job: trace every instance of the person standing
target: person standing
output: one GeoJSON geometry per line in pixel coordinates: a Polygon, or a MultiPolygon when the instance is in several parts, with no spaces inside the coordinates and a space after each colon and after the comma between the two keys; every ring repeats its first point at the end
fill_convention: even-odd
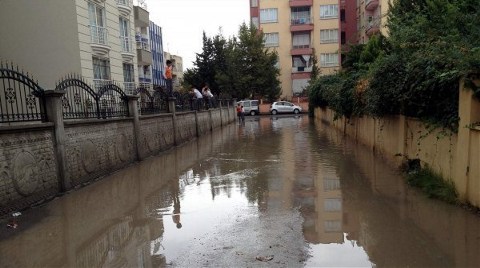
{"type": "Polygon", "coordinates": [[[172,75],[173,69],[173,64],[171,60],[167,60],[166,63],[165,75],[166,83],[167,93],[169,97],[173,96],[173,73],[172,75]]]}
{"type": "Polygon", "coordinates": [[[204,87],[202,89],[202,94],[206,100],[207,108],[207,109],[211,107],[212,107],[212,102],[213,94],[212,94],[208,84],[207,82],[204,87]]]}
{"type": "Polygon", "coordinates": [[[197,88],[193,86],[191,90],[192,93],[195,99],[194,98],[195,107],[191,107],[195,110],[200,110],[201,104],[203,100],[203,97],[201,93],[197,88]]]}

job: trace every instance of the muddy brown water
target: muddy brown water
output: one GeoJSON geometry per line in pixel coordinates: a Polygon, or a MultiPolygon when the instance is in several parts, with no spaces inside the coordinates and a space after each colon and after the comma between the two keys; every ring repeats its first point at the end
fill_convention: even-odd
{"type": "Polygon", "coordinates": [[[306,116],[247,117],[245,124],[233,124],[159,155],[138,163],[41,206],[24,211],[17,219],[18,229],[0,228],[0,267],[305,267],[480,267],[480,217],[460,208],[429,199],[422,194],[406,185],[401,175],[362,145],[353,142],[328,126],[313,122],[306,116]]]}

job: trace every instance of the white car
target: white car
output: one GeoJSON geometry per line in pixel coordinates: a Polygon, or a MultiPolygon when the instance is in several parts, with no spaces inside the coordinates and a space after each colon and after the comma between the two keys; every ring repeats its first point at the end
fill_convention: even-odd
{"type": "Polygon", "coordinates": [[[301,111],[302,113],[302,108],[290,102],[286,101],[279,101],[271,104],[270,111],[270,113],[274,115],[278,113],[290,113],[299,114],[301,111]]]}

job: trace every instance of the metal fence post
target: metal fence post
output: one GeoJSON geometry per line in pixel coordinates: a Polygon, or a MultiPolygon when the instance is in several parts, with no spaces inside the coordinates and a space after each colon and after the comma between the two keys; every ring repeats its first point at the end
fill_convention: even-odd
{"type": "Polygon", "coordinates": [[[61,99],[66,92],[62,90],[46,90],[44,92],[45,102],[47,117],[49,121],[54,123],[54,134],[55,142],[54,147],[56,159],[57,169],[57,174],[59,182],[59,187],[61,191],[66,191],[72,188],[72,182],[66,178],[66,165],[65,142],[65,133],[63,117],[62,103],[61,99]]]}

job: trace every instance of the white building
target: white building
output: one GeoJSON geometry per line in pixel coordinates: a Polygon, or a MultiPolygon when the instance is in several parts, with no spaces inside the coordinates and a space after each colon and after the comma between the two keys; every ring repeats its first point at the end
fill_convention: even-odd
{"type": "MultiPolygon", "coordinates": [[[[125,89],[130,90],[138,81],[137,53],[135,45],[134,9],[132,0],[46,0],[40,1],[24,0],[2,0],[0,11],[0,60],[9,61],[19,65],[34,76],[45,89],[53,89],[56,82],[66,75],[73,73],[82,75],[88,83],[98,86],[113,80],[125,89]]],[[[139,21],[146,20],[142,15],[146,13],[139,8],[140,12],[139,21]]],[[[148,28],[148,11],[146,21],[148,28]]],[[[145,55],[141,54],[142,60],[145,55]]]]}

